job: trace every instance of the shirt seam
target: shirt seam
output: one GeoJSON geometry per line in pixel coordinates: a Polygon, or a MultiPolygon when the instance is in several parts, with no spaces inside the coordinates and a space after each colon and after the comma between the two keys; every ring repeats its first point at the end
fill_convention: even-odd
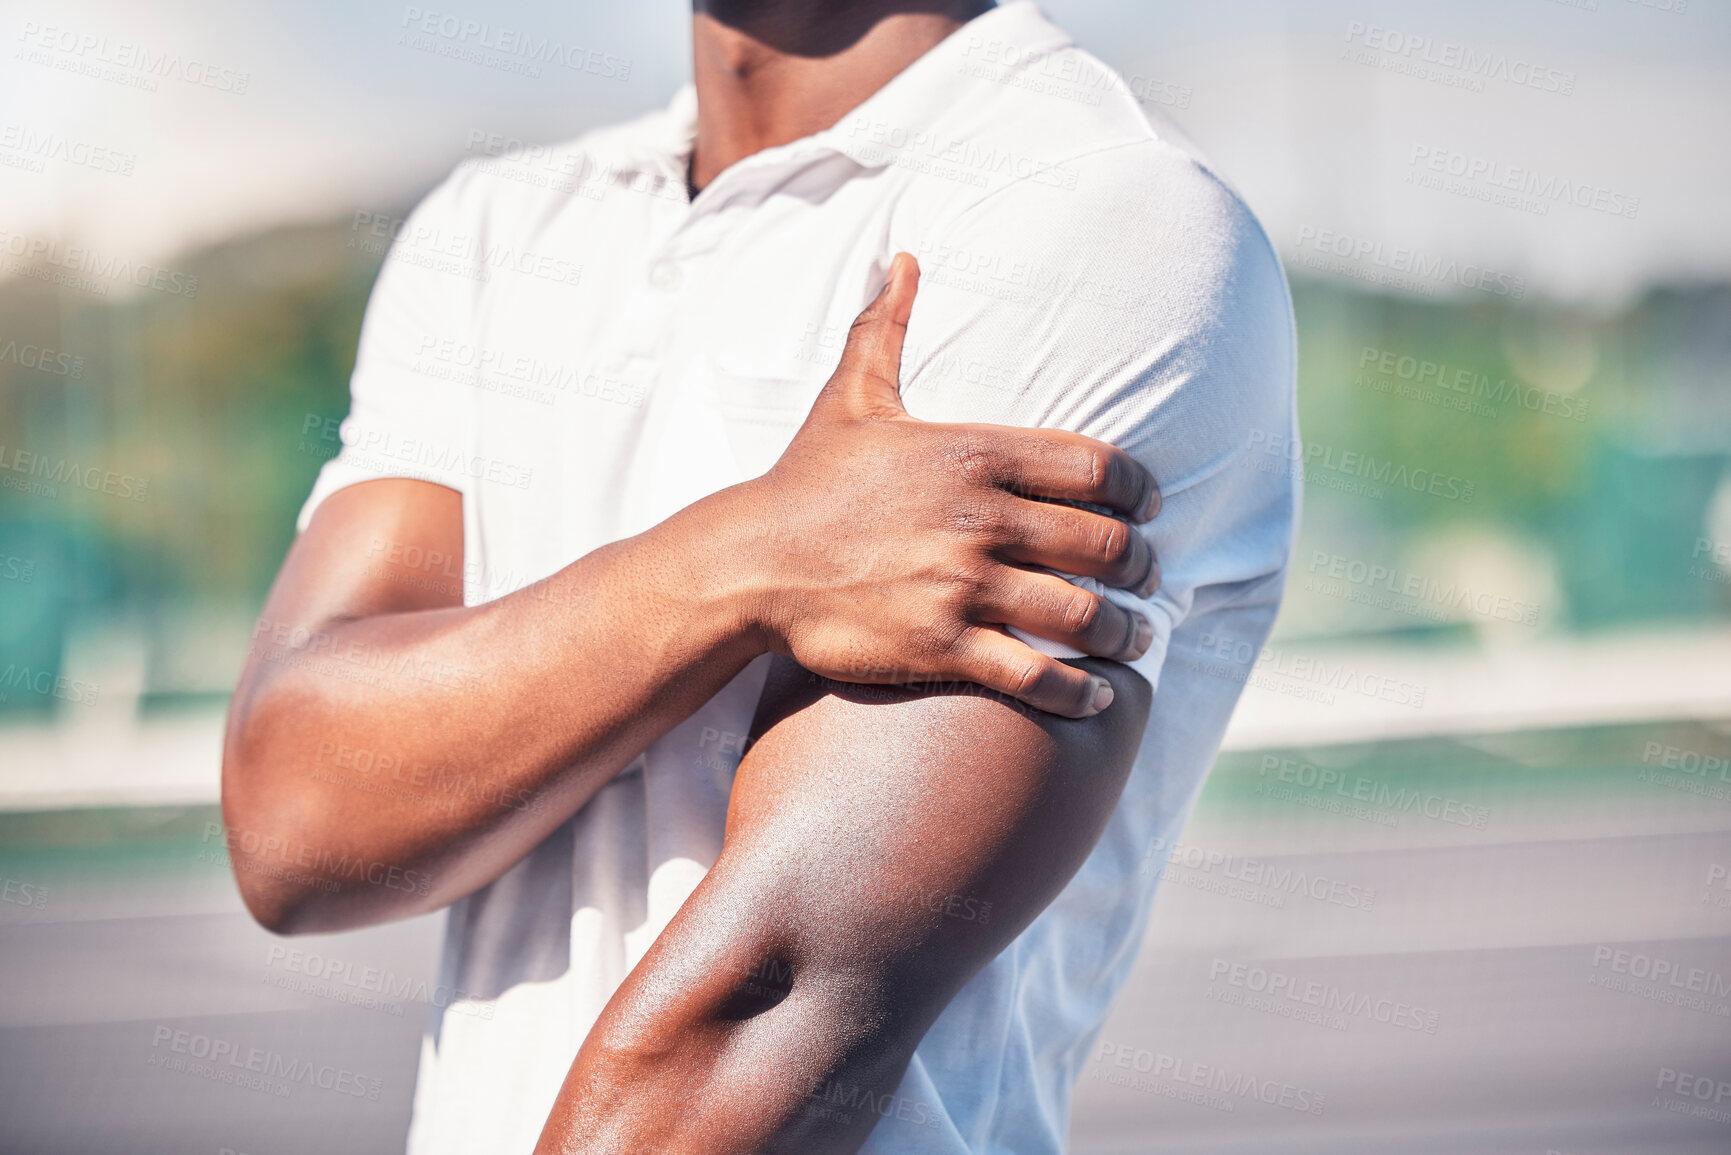
{"type": "Polygon", "coordinates": [[[1005,1116],[1002,1109],[1005,1097],[1005,1082],[1010,1036],[1021,1016],[1022,988],[1026,971],[1021,948],[1022,935],[1018,934],[1012,945],[1014,969],[1010,984],[1010,996],[1006,1001],[1003,1017],[1003,1028],[993,1052],[996,1058],[996,1065],[991,1082],[993,1098],[988,1114],[989,1121],[985,1137],[989,1148],[997,1146],[1005,1116]]]}
{"type": "MultiPolygon", "coordinates": [[[[1116,141],[1087,148],[1052,161],[1045,171],[1061,165],[1072,164],[1114,151],[1141,146],[1153,146],[1174,147],[1154,134],[1144,138],[1116,141]]],[[[958,212],[951,220],[951,228],[960,225],[967,217],[999,195],[1021,188],[1034,182],[1038,174],[1031,172],[987,192],[958,212]]]]}

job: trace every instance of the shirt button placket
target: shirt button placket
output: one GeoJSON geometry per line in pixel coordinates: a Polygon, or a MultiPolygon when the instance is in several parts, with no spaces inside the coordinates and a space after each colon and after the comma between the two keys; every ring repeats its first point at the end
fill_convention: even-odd
{"type": "Polygon", "coordinates": [[[684,284],[684,275],[678,264],[669,259],[663,258],[656,261],[650,269],[650,283],[654,287],[665,292],[675,292],[684,284]]]}

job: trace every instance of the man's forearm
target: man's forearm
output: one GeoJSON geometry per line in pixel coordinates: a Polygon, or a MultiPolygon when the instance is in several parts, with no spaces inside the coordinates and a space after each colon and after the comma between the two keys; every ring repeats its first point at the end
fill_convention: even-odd
{"type": "Polygon", "coordinates": [[[944,678],[981,684],[1063,717],[1091,717],[1112,703],[1111,681],[1033,650],[1001,629],[1004,625],[1096,655],[1132,661],[1153,641],[1151,622],[1051,572],[1087,575],[1147,595],[1159,582],[1153,551],[1127,520],[1044,499],[1091,503],[1141,523],[1158,513],[1160,493],[1148,471],[1121,450],[1068,432],[918,422],[904,411],[897,390],[901,346],[918,278],[913,258],[898,254],[883,290],[851,327],[842,359],[783,455],[766,475],[712,494],[638,537],[599,549],[537,585],[473,610],[411,575],[380,575],[361,557],[380,532],[406,531],[416,549],[463,556],[462,498],[452,489],[406,480],[366,482],[331,496],[292,550],[265,609],[262,635],[236,693],[224,757],[224,811],[243,895],[259,920],[278,929],[335,929],[436,908],[494,879],[579,808],[616,771],[721,689],[753,657],[770,647],[834,678],[886,682],[944,678]],[[318,758],[349,749],[490,787],[441,810],[384,792],[343,791],[318,758]],[[415,871],[415,886],[343,888],[324,863],[364,873],[415,871]],[[544,802],[526,812],[489,801],[500,796],[544,802]]]}
{"type": "MultiPolygon", "coordinates": [[[[333,930],[436,909],[498,876],[576,810],[635,756],[720,690],[763,648],[736,608],[743,592],[726,566],[725,515],[698,504],[644,534],[597,550],[533,586],[478,607],[453,606],[341,619],[294,598],[267,603],[231,714],[225,761],[224,810],[243,894],[260,920],[278,930],[333,930]],[[409,885],[347,885],[320,872],[333,861],[381,866],[409,885]]],[[[323,559],[290,555],[282,585],[292,589],[297,565],[323,565],[323,559]]],[[[310,547],[355,550],[353,542],[310,547]]]]}
{"type": "Polygon", "coordinates": [[[788,711],[749,751],[736,780],[722,857],[607,1006],[578,1055],[543,1135],[538,1155],[761,1152],[844,1153],[858,1149],[879,1116],[862,1105],[892,1094],[919,1039],[963,984],[1031,922],[1078,869],[1104,828],[1134,761],[1151,695],[1141,676],[1111,662],[1079,662],[1113,681],[1114,706],[1093,719],[1066,720],[1025,710],[985,694],[924,695],[828,686],[792,690],[779,669],[765,695],[788,711]]]}

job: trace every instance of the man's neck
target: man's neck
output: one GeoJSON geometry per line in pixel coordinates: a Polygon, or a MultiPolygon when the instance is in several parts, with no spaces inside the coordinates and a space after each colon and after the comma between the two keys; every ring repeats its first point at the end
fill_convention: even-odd
{"type": "Polygon", "coordinates": [[[973,17],[994,7],[994,0],[833,0],[824,4],[802,0],[696,0],[694,18],[694,75],[698,101],[698,125],[689,178],[694,191],[703,188],[720,172],[746,156],[831,127],[901,71],[973,17]]]}

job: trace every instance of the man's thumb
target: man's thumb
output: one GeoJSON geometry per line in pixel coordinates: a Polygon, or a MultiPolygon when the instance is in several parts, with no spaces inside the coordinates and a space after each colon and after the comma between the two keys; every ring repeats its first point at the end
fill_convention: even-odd
{"type": "Polygon", "coordinates": [[[851,327],[839,365],[825,390],[843,395],[853,402],[863,402],[869,407],[887,407],[898,413],[905,412],[899,393],[899,374],[905,336],[919,281],[918,260],[906,252],[898,252],[892,260],[884,286],[877,297],[860,313],[851,327]]]}

